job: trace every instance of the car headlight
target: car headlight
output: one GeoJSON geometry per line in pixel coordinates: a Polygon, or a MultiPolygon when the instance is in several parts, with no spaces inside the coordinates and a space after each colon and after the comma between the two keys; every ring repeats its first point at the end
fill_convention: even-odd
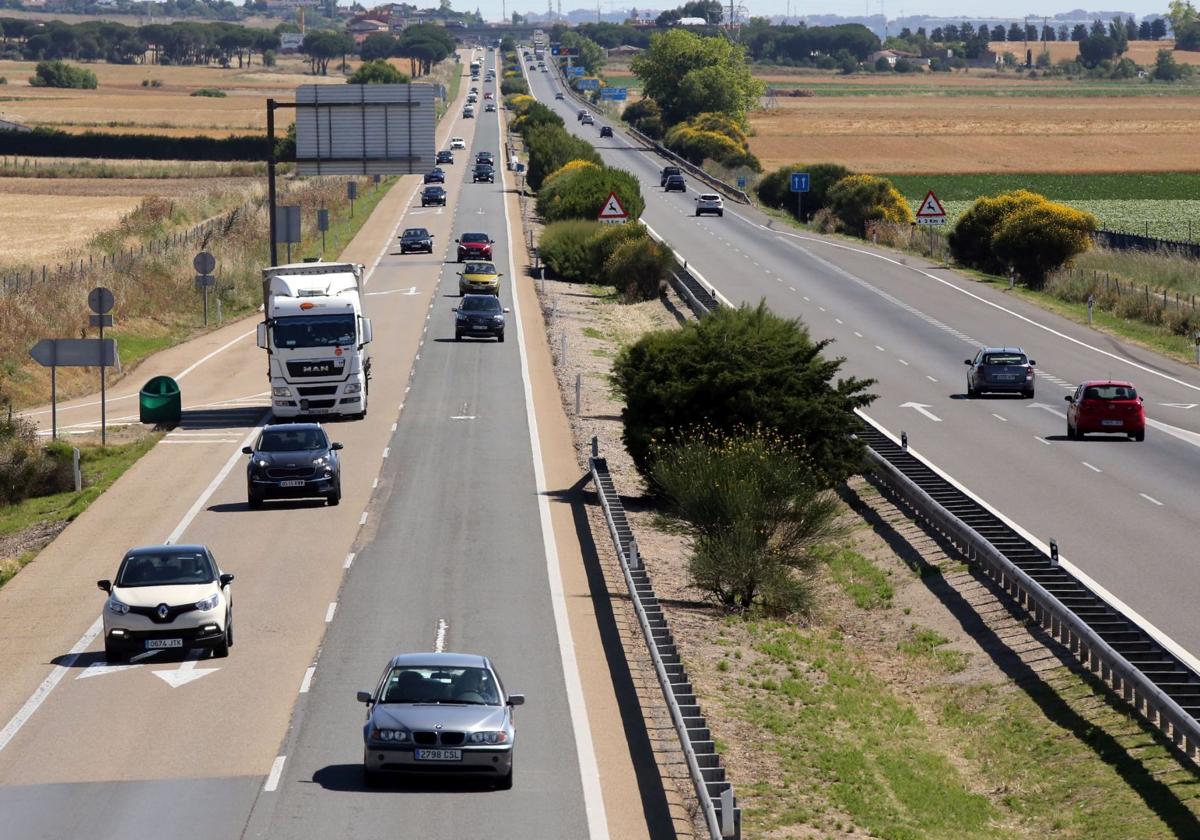
{"type": "Polygon", "coordinates": [[[113,612],[120,615],[128,614],[130,607],[117,599],[115,596],[110,596],[107,605],[108,609],[113,612]]]}
{"type": "Polygon", "coordinates": [[[268,466],[268,462],[260,458],[255,464],[260,468],[264,468],[264,469],[268,466]]]}
{"type": "Polygon", "coordinates": [[[361,392],[361,383],[348,383],[344,390],[344,393],[349,394],[355,394],[361,392]]]}
{"type": "Polygon", "coordinates": [[[409,733],[405,730],[397,729],[377,729],[372,732],[373,739],[383,742],[403,743],[408,741],[409,737],[409,733]]]}
{"type": "Polygon", "coordinates": [[[220,602],[219,593],[214,593],[206,598],[195,603],[196,610],[207,611],[215,609],[220,602]]]}
{"type": "Polygon", "coordinates": [[[508,733],[504,731],[483,731],[470,734],[470,742],[476,744],[503,744],[508,742],[509,738],[508,733]]]}
{"type": "Polygon", "coordinates": [[[271,388],[273,397],[287,397],[291,396],[290,388],[285,386],[271,388]]]}
{"type": "Polygon", "coordinates": [[[324,466],[327,460],[326,456],[324,456],[313,459],[312,464],[317,467],[324,466]]]}
{"type": "Polygon", "coordinates": [[[494,322],[499,323],[503,323],[504,321],[504,316],[502,315],[497,315],[493,317],[494,322]]]}

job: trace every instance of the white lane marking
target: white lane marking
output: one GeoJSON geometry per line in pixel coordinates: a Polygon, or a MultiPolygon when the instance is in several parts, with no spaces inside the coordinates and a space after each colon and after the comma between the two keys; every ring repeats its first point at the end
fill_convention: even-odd
{"type": "Polygon", "coordinates": [[[306,670],[299,689],[299,693],[303,694],[309,692],[314,674],[315,674],[316,666],[309,666],[306,670]]]}
{"type": "Polygon", "coordinates": [[[391,432],[395,433],[396,432],[398,427],[398,423],[394,422],[391,427],[391,432]]]}
{"type": "Polygon", "coordinates": [[[1050,441],[1044,438],[1039,436],[1035,436],[1035,439],[1047,446],[1052,445],[1050,441]]]}
{"type": "Polygon", "coordinates": [[[1150,502],[1157,506],[1163,506],[1163,503],[1144,493],[1139,493],[1139,497],[1140,496],[1150,502]]]}
{"type": "Polygon", "coordinates": [[[940,418],[932,413],[928,410],[931,406],[914,402],[908,402],[899,406],[902,408],[912,408],[916,411],[934,422],[942,422],[940,418]]]}
{"type": "Polygon", "coordinates": [[[359,525],[361,526],[366,524],[368,517],[368,512],[364,511],[360,518],[359,525]]]}
{"type": "Polygon", "coordinates": [[[390,449],[390,447],[385,447],[381,456],[385,459],[389,457],[390,449]]]}
{"type": "Polygon", "coordinates": [[[275,758],[263,788],[264,792],[274,792],[278,787],[286,758],[287,757],[282,755],[275,758]]]}
{"type": "Polygon", "coordinates": [[[467,421],[477,419],[477,415],[459,415],[455,416],[452,416],[448,419],[455,420],[465,420],[467,421]]]}
{"type": "Polygon", "coordinates": [[[62,664],[57,665],[0,732],[0,752],[4,749],[67,673],[81,654],[87,649],[103,629],[103,618],[98,616],[95,621],[68,653],[62,664]]]}
{"type": "Polygon", "coordinates": [[[938,382],[938,380],[932,376],[926,375],[926,378],[930,381],[936,383],[938,382]]]}
{"type": "Polygon", "coordinates": [[[1091,470],[1097,473],[1102,473],[1103,470],[1083,460],[1082,465],[1091,470]]]}
{"type": "MultiPolygon", "coordinates": [[[[807,296],[803,296],[803,300],[807,302],[811,302],[809,297],[807,296]]],[[[795,287],[788,287],[793,291],[795,291],[795,287]]]]}
{"type": "Polygon", "coordinates": [[[156,676],[162,679],[173,688],[181,687],[219,670],[219,668],[197,668],[198,658],[206,652],[202,649],[190,649],[185,660],[180,664],[178,668],[161,670],[151,672],[156,676]]]}
{"type": "Polygon", "coordinates": [[[139,662],[140,660],[147,659],[163,652],[163,649],[154,649],[130,657],[130,662],[139,662]]]}
{"type": "Polygon", "coordinates": [[[860,339],[864,337],[864,335],[858,331],[854,331],[854,335],[860,339]]]}
{"type": "Polygon", "coordinates": [[[356,556],[354,552],[349,552],[346,557],[343,568],[348,569],[350,568],[356,556]]]}
{"type": "Polygon", "coordinates": [[[905,366],[909,366],[909,362],[902,358],[897,358],[897,361],[901,364],[905,366]]]}
{"type": "Polygon", "coordinates": [[[327,611],[325,617],[325,623],[329,623],[332,621],[337,608],[337,602],[331,602],[328,606],[327,611]]]}
{"type": "Polygon", "coordinates": [[[1006,418],[998,414],[992,412],[992,416],[999,420],[1003,422],[1007,422],[1006,418]]]}
{"type": "Polygon", "coordinates": [[[839,318],[835,318],[835,322],[840,325],[842,325],[844,322],[839,318]]]}
{"type": "Polygon", "coordinates": [[[1173,426],[1162,422],[1147,418],[1145,422],[1149,426],[1190,444],[1196,446],[1200,446],[1200,434],[1173,426]]]}
{"type": "Polygon", "coordinates": [[[168,536],[165,542],[169,544],[175,543],[184,532],[232,470],[235,464],[244,457],[241,448],[249,445],[252,438],[259,432],[270,416],[269,410],[262,415],[253,428],[243,439],[240,446],[236,447],[223,467],[197,499],[173,531],[168,536]]]}
{"type": "MultiPolygon", "coordinates": [[[[570,711],[587,817],[589,837],[593,840],[607,840],[609,834],[600,778],[569,620],[549,506],[546,477],[534,403],[519,296],[513,294],[513,309],[516,321],[521,372],[537,493],[537,501],[553,611],[566,692],[570,711]]],[[[511,242],[511,227],[506,200],[503,205],[506,241],[511,242]]],[[[508,248],[510,277],[517,277],[512,248],[508,248]]],[[[501,168],[501,187],[506,190],[507,172],[501,168]]],[[[503,137],[498,122],[498,145],[503,146],[503,137]]],[[[725,304],[730,302],[717,292],[725,304]]],[[[693,272],[703,283],[703,278],[693,272]]]]}
{"type": "Polygon", "coordinates": [[[445,646],[445,642],[448,625],[445,619],[438,618],[434,642],[434,651],[437,653],[443,653],[445,646]]]}
{"type": "Polygon", "coordinates": [[[818,308],[820,312],[825,312],[827,311],[825,307],[819,306],[818,308]]]}
{"type": "Polygon", "coordinates": [[[372,491],[378,487],[378,479],[377,477],[373,479],[372,487],[372,491]]]}
{"type": "Polygon", "coordinates": [[[882,352],[886,352],[884,347],[883,347],[879,345],[875,345],[875,347],[878,351],[882,352]]]}
{"type": "Polygon", "coordinates": [[[224,443],[237,442],[237,438],[221,438],[214,440],[178,440],[164,439],[160,443],[172,445],[192,445],[219,444],[224,443]]]}

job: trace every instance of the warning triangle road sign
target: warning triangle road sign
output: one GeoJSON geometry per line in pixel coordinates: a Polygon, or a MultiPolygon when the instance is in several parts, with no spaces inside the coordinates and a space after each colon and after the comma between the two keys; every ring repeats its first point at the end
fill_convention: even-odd
{"type": "Polygon", "coordinates": [[[916,214],[917,218],[945,217],[946,213],[940,202],[932,191],[929,191],[916,214]]]}
{"type": "Polygon", "coordinates": [[[615,192],[611,192],[608,198],[599,213],[598,220],[624,220],[628,218],[628,214],[622,205],[615,192]]]}

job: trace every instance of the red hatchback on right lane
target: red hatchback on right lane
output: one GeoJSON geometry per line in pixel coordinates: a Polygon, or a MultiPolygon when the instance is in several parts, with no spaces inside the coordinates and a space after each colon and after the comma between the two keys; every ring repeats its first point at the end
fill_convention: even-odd
{"type": "Polygon", "coordinates": [[[1070,404],[1067,414],[1067,438],[1080,439],[1089,433],[1108,433],[1125,434],[1137,441],[1143,441],[1145,436],[1145,418],[1143,400],[1129,381],[1095,380],[1081,383],[1073,395],[1063,398],[1070,404]]]}

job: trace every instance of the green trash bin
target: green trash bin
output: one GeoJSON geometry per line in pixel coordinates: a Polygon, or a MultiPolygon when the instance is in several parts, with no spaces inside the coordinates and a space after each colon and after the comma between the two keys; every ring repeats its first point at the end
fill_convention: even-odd
{"type": "Polygon", "coordinates": [[[181,391],[176,381],[168,376],[158,376],[149,380],[142,388],[139,396],[140,422],[153,424],[178,423],[181,418],[181,391]]]}

